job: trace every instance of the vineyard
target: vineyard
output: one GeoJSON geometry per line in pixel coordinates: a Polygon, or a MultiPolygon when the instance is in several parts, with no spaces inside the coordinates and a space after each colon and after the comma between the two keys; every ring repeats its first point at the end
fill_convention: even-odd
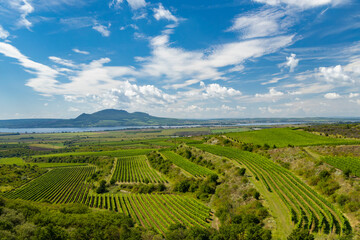
{"type": "Polygon", "coordinates": [[[168,194],[101,194],[95,194],[93,195],[89,195],[84,203],[90,207],[97,208],[106,209],[129,215],[138,223],[147,228],[152,228],[161,233],[165,233],[171,224],[177,224],[179,223],[189,227],[193,226],[205,228],[210,227],[211,213],[210,209],[195,199],[183,196],[168,194]]]}
{"type": "Polygon", "coordinates": [[[198,148],[216,155],[223,156],[236,160],[240,164],[245,165],[253,174],[257,181],[261,181],[268,191],[276,193],[287,207],[292,220],[296,227],[306,228],[314,232],[321,232],[328,233],[333,232],[339,234],[347,234],[351,231],[351,227],[347,219],[332,205],[324,198],[318,194],[290,172],[286,169],[274,163],[268,159],[259,155],[252,153],[238,150],[233,148],[210,145],[193,145],[198,148]]]}
{"type": "Polygon", "coordinates": [[[213,174],[213,172],[207,168],[200,166],[175,153],[171,151],[164,151],[160,153],[164,156],[164,157],[168,159],[172,162],[179,167],[183,169],[187,172],[197,177],[202,177],[213,174]]]}
{"type": "Polygon", "coordinates": [[[82,156],[100,156],[121,157],[132,156],[141,155],[145,155],[153,150],[154,149],[120,149],[122,150],[109,151],[89,152],[72,152],[60,153],[52,154],[38,155],[32,156],[35,158],[57,157],[61,157],[82,156]]]}
{"type": "Polygon", "coordinates": [[[30,162],[26,162],[21,158],[1,158],[0,161],[0,165],[3,164],[11,165],[13,164],[21,166],[22,165],[29,165],[33,166],[35,165],[41,168],[48,168],[67,167],[81,166],[85,166],[88,164],[84,163],[50,163],[36,162],[38,163],[30,162]]]}
{"type": "Polygon", "coordinates": [[[67,168],[57,168],[50,171],[30,182],[22,187],[10,192],[5,193],[4,196],[11,199],[17,199],[17,198],[34,201],[48,201],[52,203],[57,203],[59,204],[64,203],[83,202],[89,191],[89,186],[85,183],[85,179],[93,174],[96,168],[92,167],[69,167],[67,168]]]}
{"type": "Polygon", "coordinates": [[[287,147],[288,145],[299,146],[319,145],[328,144],[348,144],[359,143],[359,141],[334,138],[327,137],[313,134],[308,132],[297,130],[293,130],[289,128],[275,128],[271,129],[265,129],[256,131],[252,131],[235,133],[227,133],[226,136],[233,140],[248,143],[252,143],[256,145],[262,145],[267,144],[271,146],[283,147],[287,147]]]}
{"type": "Polygon", "coordinates": [[[165,178],[149,166],[146,156],[141,155],[139,156],[123,157],[117,159],[116,166],[112,178],[119,182],[135,183],[139,182],[144,183],[163,183],[167,182],[165,178]]]}
{"type": "Polygon", "coordinates": [[[356,157],[347,157],[329,156],[324,156],[326,157],[322,157],[321,160],[341,170],[345,171],[347,170],[351,170],[352,173],[358,177],[360,177],[360,159],[356,157]]]}

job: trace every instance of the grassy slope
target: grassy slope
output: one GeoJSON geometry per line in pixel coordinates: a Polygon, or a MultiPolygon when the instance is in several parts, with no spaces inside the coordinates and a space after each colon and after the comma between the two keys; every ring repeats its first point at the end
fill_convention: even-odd
{"type": "Polygon", "coordinates": [[[278,147],[285,147],[289,145],[300,146],[318,145],[327,144],[343,144],[360,143],[360,141],[343,139],[333,138],[317,135],[299,130],[293,130],[289,128],[276,128],[272,129],[265,129],[257,131],[244,132],[238,133],[230,133],[226,134],[227,136],[238,140],[243,142],[250,143],[261,145],[267,144],[271,146],[275,145],[278,147]]]}

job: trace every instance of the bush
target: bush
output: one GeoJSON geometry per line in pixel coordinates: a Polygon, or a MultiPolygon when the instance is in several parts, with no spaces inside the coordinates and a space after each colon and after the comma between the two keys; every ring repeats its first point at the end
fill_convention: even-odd
{"type": "Polygon", "coordinates": [[[308,230],[304,229],[296,228],[298,229],[294,229],[290,235],[289,235],[287,239],[290,240],[315,240],[314,235],[310,234],[310,232],[308,230]]]}
{"type": "Polygon", "coordinates": [[[339,205],[344,206],[349,200],[348,196],[347,196],[343,194],[340,195],[339,194],[336,198],[336,201],[339,205]]]}
{"type": "Polygon", "coordinates": [[[113,185],[117,182],[116,181],[113,177],[110,181],[110,184],[113,185]]]}
{"type": "Polygon", "coordinates": [[[180,192],[185,193],[186,191],[187,193],[190,187],[190,183],[189,180],[183,180],[179,182],[175,185],[174,190],[180,192]]]}
{"type": "Polygon", "coordinates": [[[105,193],[106,191],[106,182],[105,180],[101,180],[100,182],[100,186],[98,187],[96,191],[98,194],[105,193]]]}
{"type": "Polygon", "coordinates": [[[246,172],[246,169],[244,168],[240,168],[239,170],[238,168],[237,174],[240,176],[244,176],[246,172]]]}

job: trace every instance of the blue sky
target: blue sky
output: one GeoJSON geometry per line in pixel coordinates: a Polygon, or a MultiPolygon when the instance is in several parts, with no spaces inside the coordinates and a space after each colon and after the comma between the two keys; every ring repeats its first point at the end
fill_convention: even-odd
{"type": "Polygon", "coordinates": [[[75,117],[83,112],[90,113],[107,108],[125,109],[131,112],[142,111],[158,116],[184,118],[257,117],[305,117],[360,116],[360,2],[355,0],[200,0],[194,1],[102,0],[0,0],[0,119],[23,118],[66,118],[75,117]]]}

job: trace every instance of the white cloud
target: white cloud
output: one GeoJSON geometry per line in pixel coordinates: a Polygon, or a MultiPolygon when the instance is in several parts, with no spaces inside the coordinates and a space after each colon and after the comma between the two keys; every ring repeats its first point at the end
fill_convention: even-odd
{"type": "Polygon", "coordinates": [[[232,88],[227,88],[215,83],[213,84],[206,85],[202,82],[201,81],[200,85],[204,90],[205,91],[201,94],[206,98],[219,98],[223,99],[227,97],[237,96],[241,95],[241,92],[232,88]]]}
{"type": "Polygon", "coordinates": [[[285,23],[281,24],[281,20],[285,17],[285,13],[280,10],[270,9],[266,9],[253,13],[242,15],[237,16],[233,21],[233,25],[227,31],[241,31],[243,39],[251,38],[273,36],[282,33],[286,30],[287,26],[285,23]]]}
{"type": "Polygon", "coordinates": [[[305,9],[323,6],[328,5],[337,5],[345,1],[343,0],[253,0],[256,2],[267,4],[272,6],[281,5],[286,5],[292,7],[297,7],[305,9]]]}
{"type": "Polygon", "coordinates": [[[110,32],[109,29],[111,26],[111,24],[108,24],[108,26],[102,25],[98,23],[95,23],[95,24],[92,28],[97,31],[104,37],[108,37],[110,36],[110,32]]]}
{"type": "Polygon", "coordinates": [[[157,20],[165,19],[169,21],[170,21],[178,22],[178,20],[169,10],[165,9],[161,3],[160,3],[158,7],[159,8],[153,8],[154,14],[154,18],[157,20]]]}
{"type": "Polygon", "coordinates": [[[0,24],[0,39],[7,39],[9,36],[10,35],[8,31],[6,31],[0,24]]]}
{"type": "Polygon", "coordinates": [[[266,82],[261,83],[261,85],[273,84],[279,82],[281,80],[289,77],[289,75],[284,75],[286,76],[278,77],[274,77],[270,80],[266,82]]]}
{"type": "Polygon", "coordinates": [[[280,91],[278,91],[274,88],[270,88],[268,93],[262,94],[258,94],[260,93],[255,94],[255,97],[258,98],[276,98],[284,95],[284,93],[280,91]]]}
{"type": "Polygon", "coordinates": [[[289,67],[291,73],[292,72],[293,72],[296,67],[298,66],[299,60],[300,59],[296,59],[296,54],[292,53],[289,57],[286,57],[286,61],[287,60],[283,65],[289,67]]]}
{"type": "MultiPolygon", "coordinates": [[[[145,7],[147,4],[145,0],[126,0],[129,6],[134,10],[136,10],[145,7]]],[[[109,5],[111,7],[120,8],[122,3],[125,1],[123,0],[112,0],[109,5]]]]}
{"type": "Polygon", "coordinates": [[[34,62],[24,55],[17,49],[11,45],[7,43],[0,42],[0,53],[10,58],[18,59],[20,65],[24,67],[26,71],[37,76],[35,77],[37,78],[29,79],[26,85],[33,87],[36,91],[41,92],[46,95],[50,93],[47,91],[54,91],[55,86],[57,82],[55,79],[59,72],[47,66],[40,63],[34,62]]]}
{"type": "Polygon", "coordinates": [[[340,65],[338,65],[334,67],[321,67],[318,69],[320,73],[325,79],[326,81],[331,82],[346,82],[351,81],[350,77],[344,72],[342,66],[340,65]]]}
{"type": "Polygon", "coordinates": [[[11,0],[13,1],[9,1],[11,7],[20,13],[20,18],[17,23],[20,27],[25,27],[29,30],[32,25],[32,24],[27,18],[28,15],[34,11],[34,7],[30,4],[28,0],[11,0]]]}
{"type": "Polygon", "coordinates": [[[220,71],[219,68],[237,66],[242,64],[245,60],[262,56],[276,51],[281,48],[286,46],[292,42],[293,36],[282,36],[266,39],[256,39],[229,43],[221,45],[213,46],[211,52],[206,50],[202,51],[187,51],[181,48],[172,47],[169,42],[169,35],[161,35],[151,39],[150,46],[152,49],[152,56],[143,59],[143,69],[140,70],[141,74],[158,78],[163,76],[167,82],[175,82],[179,81],[183,82],[189,79],[197,79],[199,83],[201,80],[211,79],[215,80],[224,79],[224,75],[227,71],[220,71]]]}
{"type": "Polygon", "coordinates": [[[49,59],[54,62],[58,64],[73,68],[76,67],[74,63],[70,60],[62,59],[54,56],[50,56],[49,59]]]}
{"type": "Polygon", "coordinates": [[[359,96],[360,94],[358,93],[350,93],[349,96],[349,98],[354,98],[359,96]]]}
{"type": "Polygon", "coordinates": [[[71,49],[76,53],[82,54],[86,55],[88,55],[91,54],[87,51],[83,51],[76,48],[73,48],[75,49],[71,49]]]}
{"type": "Polygon", "coordinates": [[[73,107],[69,107],[68,111],[73,112],[78,112],[81,111],[77,108],[73,107]]]}
{"type": "Polygon", "coordinates": [[[146,6],[148,4],[144,1],[146,0],[127,0],[127,1],[131,8],[135,10],[146,6]]]}
{"type": "Polygon", "coordinates": [[[338,99],[342,97],[337,93],[333,92],[332,93],[328,93],[323,96],[327,99],[338,99]]]}
{"type": "Polygon", "coordinates": [[[84,17],[78,17],[64,18],[60,19],[60,23],[64,25],[69,29],[78,29],[82,28],[91,27],[94,25],[94,21],[96,23],[95,19],[91,17],[86,16],[84,17]]]}
{"type": "Polygon", "coordinates": [[[268,113],[274,114],[282,112],[282,110],[280,109],[276,109],[269,107],[259,107],[259,110],[263,113],[270,112],[268,113]]]}

